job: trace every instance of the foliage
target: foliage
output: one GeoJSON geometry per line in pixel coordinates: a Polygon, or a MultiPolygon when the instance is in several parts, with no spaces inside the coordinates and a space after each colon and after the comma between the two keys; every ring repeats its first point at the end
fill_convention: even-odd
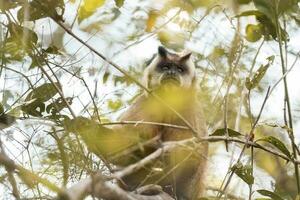
{"type": "MultiPolygon", "coordinates": [[[[1,33],[0,64],[0,77],[1,95],[0,112],[1,118],[0,125],[7,122],[6,116],[16,114],[19,118],[14,131],[7,129],[1,130],[1,139],[9,156],[14,158],[16,162],[24,166],[24,170],[5,168],[1,173],[1,182],[13,186],[6,189],[5,198],[10,198],[14,187],[10,172],[17,172],[12,176],[18,176],[17,185],[23,198],[51,198],[55,196],[48,187],[41,189],[39,176],[46,177],[59,187],[70,186],[93,171],[109,173],[110,167],[105,162],[110,160],[113,148],[118,153],[129,147],[136,146],[143,154],[145,150],[141,144],[145,139],[125,133],[120,142],[119,136],[98,138],[97,132],[110,132],[103,128],[99,128],[98,123],[113,123],[122,110],[134,101],[136,93],[140,94],[142,89],[135,84],[143,72],[147,61],[135,61],[141,52],[136,51],[148,51],[147,41],[152,44],[161,44],[174,50],[181,50],[188,47],[193,51],[199,79],[199,95],[210,130],[214,130],[208,137],[213,138],[231,137],[238,141],[249,141],[256,145],[253,152],[246,143],[240,157],[246,160],[239,159],[230,166],[229,170],[246,183],[246,188],[254,187],[258,178],[254,176],[255,166],[274,166],[265,170],[276,178],[275,188],[253,189],[255,196],[280,200],[294,198],[298,192],[296,186],[297,170],[285,164],[288,160],[292,165],[299,156],[299,148],[294,140],[293,129],[289,122],[299,123],[295,108],[292,114],[287,111],[287,95],[285,95],[284,119],[272,118],[274,122],[282,121],[281,125],[270,127],[267,123],[255,124],[255,119],[260,116],[254,110],[252,102],[263,96],[268,85],[278,86],[271,81],[270,77],[280,80],[289,77],[273,70],[280,68],[279,63],[286,69],[297,54],[289,42],[295,35],[299,34],[299,0],[233,0],[231,5],[226,4],[227,1],[198,0],[171,0],[147,4],[143,1],[132,2],[121,0],[67,0],[0,0],[1,33]],[[104,62],[87,48],[81,45],[89,44],[110,63],[104,62]],[[256,44],[261,41],[262,49],[266,46],[285,48],[283,52],[278,49],[271,51],[260,50],[256,44]],[[83,144],[84,134],[95,134],[88,148],[83,144]],[[273,159],[264,159],[263,148],[280,156],[273,159]],[[98,149],[104,150],[106,159],[90,154],[98,149]],[[75,126],[85,127],[81,137],[73,133],[75,126]],[[116,73],[114,69],[117,65],[131,75],[116,73]],[[69,35],[70,31],[83,40],[82,44],[69,35]],[[107,141],[105,146],[97,146],[96,140],[107,141]],[[210,21],[222,18],[216,25],[210,21]],[[254,134],[253,138],[246,138],[248,133],[254,134]],[[292,181],[293,188],[284,180],[292,181]],[[248,23],[250,18],[255,18],[255,22],[248,23]],[[19,152],[10,154],[11,148],[19,152]],[[256,161],[271,162],[264,165],[256,161]],[[255,164],[249,164],[252,158],[255,164]],[[44,30],[48,23],[50,28],[44,30]],[[122,59],[122,53],[127,57],[122,59]],[[289,114],[294,118],[290,119],[289,114]]],[[[132,158],[122,156],[115,158],[120,162],[132,162],[132,158]]],[[[176,101],[178,93],[170,99],[176,101]]],[[[220,188],[226,192],[227,187],[220,188]]],[[[217,152],[212,148],[212,154],[217,152]]]]}

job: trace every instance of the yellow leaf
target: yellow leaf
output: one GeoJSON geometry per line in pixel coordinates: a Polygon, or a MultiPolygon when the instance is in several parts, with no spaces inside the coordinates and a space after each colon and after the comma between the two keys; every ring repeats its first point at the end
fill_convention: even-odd
{"type": "Polygon", "coordinates": [[[87,11],[94,12],[95,10],[103,5],[104,5],[105,1],[106,0],[84,0],[83,5],[84,9],[87,11]]]}
{"type": "Polygon", "coordinates": [[[86,18],[90,16],[100,7],[104,5],[105,1],[106,0],[83,0],[82,4],[79,9],[79,21],[81,21],[86,18]]]}
{"type": "Polygon", "coordinates": [[[147,32],[151,32],[151,31],[155,24],[158,17],[159,17],[159,13],[156,11],[150,11],[148,17],[148,19],[146,25],[146,30],[147,32]]]}

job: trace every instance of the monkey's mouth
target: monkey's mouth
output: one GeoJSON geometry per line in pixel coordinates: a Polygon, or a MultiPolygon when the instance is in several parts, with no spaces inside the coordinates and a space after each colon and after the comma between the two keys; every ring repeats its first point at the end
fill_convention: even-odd
{"type": "Polygon", "coordinates": [[[161,78],[160,84],[163,85],[169,84],[173,85],[180,86],[180,81],[179,77],[171,76],[165,76],[161,78]]]}

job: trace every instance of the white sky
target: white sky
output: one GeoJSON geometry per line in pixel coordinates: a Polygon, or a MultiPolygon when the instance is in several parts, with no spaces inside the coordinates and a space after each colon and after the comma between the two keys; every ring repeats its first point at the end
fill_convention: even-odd
{"type": "MultiPolygon", "coordinates": [[[[125,5],[121,9],[121,15],[112,23],[104,26],[102,30],[94,36],[82,30],[86,28],[91,23],[100,19],[105,20],[106,15],[101,14],[101,11],[79,26],[76,22],[74,25],[73,32],[82,39],[85,40],[97,50],[118,64],[125,68],[132,66],[140,66],[156,52],[157,48],[160,43],[155,36],[150,37],[138,44],[133,46],[114,57],[114,53],[119,52],[126,44],[121,43],[135,31],[136,27],[130,22],[134,8],[139,3],[145,10],[145,12],[134,13],[142,22],[147,16],[146,12],[153,4],[149,1],[145,1],[131,0],[125,1],[125,5]]],[[[198,52],[207,55],[216,44],[223,42],[224,46],[229,45],[234,31],[231,27],[229,21],[220,21],[225,17],[221,15],[215,18],[208,17],[208,20],[203,20],[194,34],[202,38],[192,42],[187,42],[186,46],[196,53],[198,52]]],[[[66,34],[62,36],[65,49],[69,55],[76,53],[75,60],[89,54],[79,63],[85,69],[89,66],[94,66],[102,69],[97,72],[99,76],[108,70],[117,75],[120,75],[117,71],[111,68],[107,69],[107,65],[102,61],[90,53],[89,49],[83,48],[78,52],[77,51],[82,45],[70,36],[66,34]]],[[[295,124],[295,134],[298,143],[300,140],[300,124],[299,120],[300,116],[300,83],[299,79],[300,75],[299,61],[295,66],[288,76],[289,91],[293,109],[298,111],[293,113],[298,120],[295,124]]],[[[271,42],[267,42],[262,49],[257,62],[256,69],[261,64],[266,62],[265,58],[272,55],[276,56],[275,62],[268,71],[266,76],[263,80],[266,86],[271,86],[280,78],[279,74],[281,74],[280,62],[277,45],[271,42]]],[[[281,83],[269,98],[262,116],[262,120],[266,120],[272,122],[283,123],[282,117],[283,101],[283,88],[281,83]]],[[[223,177],[226,171],[230,155],[225,153],[223,146],[219,146],[216,154],[210,161],[212,173],[210,177],[212,181],[217,177],[223,177]]],[[[71,85],[72,88],[67,87],[63,89],[66,96],[72,96],[79,93],[81,101],[85,101],[90,98],[80,83],[77,79],[70,79],[70,77],[62,75],[60,80],[63,85],[71,85]]],[[[35,30],[44,36],[43,44],[47,46],[51,40],[47,33],[57,30],[57,25],[47,19],[45,20],[38,20],[35,26],[35,30]]],[[[99,84],[99,98],[108,95],[114,98],[112,91],[123,89],[123,86],[115,86],[109,82],[106,84],[99,84]]],[[[258,173],[262,180],[257,180],[256,188],[263,187],[267,189],[271,189],[271,184],[274,180],[265,174],[262,170],[256,169],[254,173],[258,173]]],[[[290,37],[289,47],[297,53],[300,49],[300,31],[296,30],[290,37]]],[[[66,24],[72,24],[76,12],[77,4],[68,4],[65,14],[66,24]]],[[[265,97],[254,93],[252,101],[253,112],[257,114],[264,98],[265,97]]],[[[235,184],[240,183],[238,179],[234,179],[232,186],[237,194],[248,194],[244,183],[238,190],[235,184]]],[[[126,93],[125,98],[130,98],[137,90],[136,86],[131,88],[126,88],[126,93]]],[[[93,92],[95,80],[85,76],[87,83],[93,92]]],[[[288,61],[289,68],[296,57],[290,55],[288,61]]],[[[195,18],[199,19],[205,13],[200,10],[195,18]]],[[[82,108],[81,104],[77,102],[73,105],[73,108],[82,108]]],[[[174,24],[167,27],[173,30],[179,28],[174,24]]],[[[113,3],[111,2],[105,5],[107,9],[112,7],[113,3]]],[[[8,88],[13,88],[14,83],[6,83],[8,88]]],[[[4,85],[3,75],[0,79],[0,86],[4,85]]],[[[253,48],[259,47],[259,42],[257,42],[253,48]]],[[[74,109],[78,115],[81,109],[74,109]]],[[[186,13],[181,14],[185,20],[186,13]]],[[[253,45],[248,42],[247,45],[253,45]]],[[[115,119],[116,115],[111,117],[115,119]]],[[[235,150],[235,154],[239,152],[235,150]]],[[[172,16],[174,12],[169,15],[172,16]]],[[[247,19],[241,19],[246,21],[247,19]]]]}

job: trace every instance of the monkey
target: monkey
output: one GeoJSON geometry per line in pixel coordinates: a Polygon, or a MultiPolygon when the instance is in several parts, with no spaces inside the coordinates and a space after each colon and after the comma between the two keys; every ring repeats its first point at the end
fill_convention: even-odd
{"type": "MultiPolygon", "coordinates": [[[[142,93],[121,116],[119,121],[140,121],[162,123],[185,126],[184,122],[171,110],[155,98],[152,94],[156,95],[186,119],[197,132],[199,137],[207,136],[206,124],[201,107],[201,103],[197,97],[197,79],[195,66],[191,58],[191,53],[180,54],[171,52],[164,47],[160,46],[156,55],[149,65],[145,68],[142,82],[151,93],[142,93]]],[[[103,157],[109,162],[120,167],[125,167],[140,160],[156,150],[162,142],[179,141],[193,137],[193,132],[188,129],[177,129],[173,127],[151,125],[147,124],[140,124],[136,126],[128,124],[119,125],[112,128],[94,124],[90,122],[83,124],[76,121],[76,128],[71,131],[79,133],[90,150],[98,155],[103,157]],[[157,138],[157,143],[143,146],[141,144],[154,138],[157,138]],[[132,148],[134,149],[127,155],[123,153],[132,148]]],[[[181,200],[194,200],[203,195],[204,190],[205,174],[208,151],[208,144],[204,142],[191,147],[177,147],[173,151],[163,154],[159,159],[130,175],[124,177],[120,184],[124,188],[130,192],[142,186],[150,184],[156,184],[161,186],[163,190],[176,199],[181,200]]]]}

